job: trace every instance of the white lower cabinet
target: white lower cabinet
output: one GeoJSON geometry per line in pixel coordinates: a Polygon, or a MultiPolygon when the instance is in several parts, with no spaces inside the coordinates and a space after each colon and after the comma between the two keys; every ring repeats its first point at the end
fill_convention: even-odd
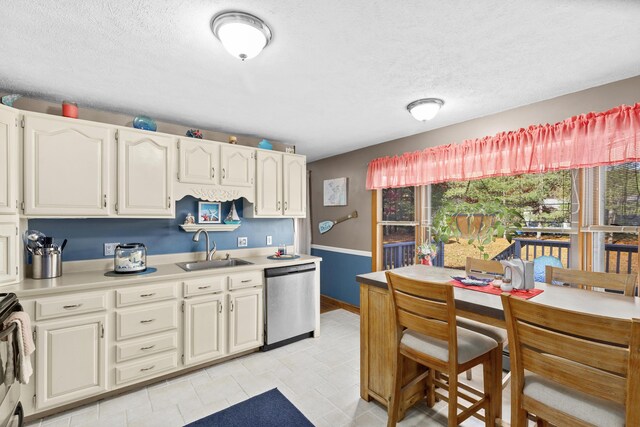
{"type": "Polygon", "coordinates": [[[263,307],[262,288],[252,288],[244,290],[229,292],[229,353],[234,353],[258,347],[263,344],[263,307]]]}
{"type": "Polygon", "coordinates": [[[45,409],[98,394],[107,391],[106,370],[105,326],[107,319],[106,314],[102,314],[65,320],[44,322],[36,326],[36,406],[38,410],[45,409]]]}
{"type": "Polygon", "coordinates": [[[186,366],[215,359],[225,354],[225,329],[226,325],[225,318],[225,299],[223,294],[219,294],[185,301],[184,306],[184,362],[186,366]]]}
{"type": "Polygon", "coordinates": [[[249,270],[243,272],[202,276],[182,282],[163,282],[120,287],[112,290],[69,293],[63,295],[22,299],[23,305],[35,323],[36,341],[35,368],[35,382],[23,387],[21,400],[28,403],[25,407],[26,414],[30,415],[142,382],[177,371],[185,367],[210,362],[229,355],[255,349],[263,345],[263,307],[262,270],[249,270]],[[180,319],[180,306],[184,314],[180,319]]]}

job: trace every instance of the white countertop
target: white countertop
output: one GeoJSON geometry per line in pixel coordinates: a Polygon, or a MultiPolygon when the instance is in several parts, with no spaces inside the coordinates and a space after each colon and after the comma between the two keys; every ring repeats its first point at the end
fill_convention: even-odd
{"type": "Polygon", "coordinates": [[[320,257],[300,254],[300,258],[289,260],[272,260],[264,256],[255,256],[241,257],[241,259],[253,263],[249,265],[245,265],[188,272],[179,267],[175,263],[154,265],[148,266],[157,268],[156,272],[148,274],[136,275],[125,275],[114,277],[105,276],[106,270],[79,271],[64,273],[64,265],[62,276],[54,279],[27,279],[17,284],[0,287],[1,292],[13,292],[20,298],[26,298],[71,292],[96,290],[125,285],[136,285],[156,282],[177,281],[213,275],[228,274],[259,269],[289,266],[311,262],[320,261],[320,257]]]}

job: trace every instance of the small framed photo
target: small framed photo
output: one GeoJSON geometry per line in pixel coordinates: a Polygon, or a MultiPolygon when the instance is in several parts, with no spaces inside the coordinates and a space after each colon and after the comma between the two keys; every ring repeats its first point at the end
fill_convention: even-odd
{"type": "Polygon", "coordinates": [[[221,223],[221,203],[217,202],[199,202],[198,219],[198,223],[221,223]]]}
{"type": "Polygon", "coordinates": [[[324,180],[323,190],[323,196],[324,206],[347,206],[347,178],[345,177],[326,180],[324,180]]]}

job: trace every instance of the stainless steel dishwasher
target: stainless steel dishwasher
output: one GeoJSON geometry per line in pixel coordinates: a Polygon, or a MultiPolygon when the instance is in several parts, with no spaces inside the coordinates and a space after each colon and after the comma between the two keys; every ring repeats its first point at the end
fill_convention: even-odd
{"type": "Polygon", "coordinates": [[[302,339],[313,336],[313,332],[315,328],[316,314],[315,304],[317,304],[314,293],[315,267],[314,263],[265,269],[265,335],[263,352],[302,339]]]}

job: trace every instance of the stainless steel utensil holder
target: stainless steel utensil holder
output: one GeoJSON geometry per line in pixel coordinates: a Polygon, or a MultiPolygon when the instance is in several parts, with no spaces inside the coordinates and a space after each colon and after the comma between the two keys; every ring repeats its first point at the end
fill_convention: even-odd
{"type": "Polygon", "coordinates": [[[62,257],[60,253],[46,253],[41,255],[37,254],[32,254],[32,275],[33,279],[47,279],[61,276],[62,272],[62,257]]]}

